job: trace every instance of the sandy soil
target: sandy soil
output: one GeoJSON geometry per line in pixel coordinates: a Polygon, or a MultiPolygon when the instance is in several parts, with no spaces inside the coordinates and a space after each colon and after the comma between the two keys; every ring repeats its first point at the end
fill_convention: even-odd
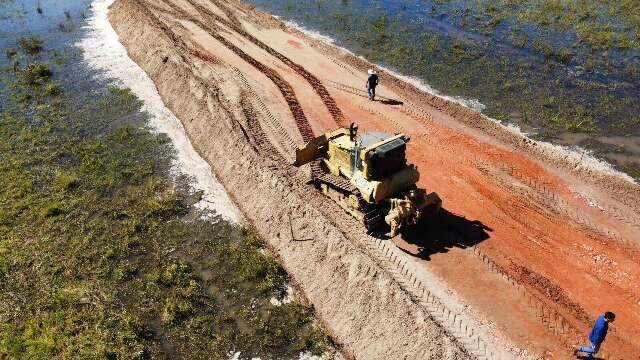
{"type": "Polygon", "coordinates": [[[132,58],[151,76],[168,107],[179,117],[197,150],[206,159],[249,220],[264,234],[348,355],[358,358],[499,358],[522,357],[569,359],[570,345],[584,342],[592,321],[606,309],[619,315],[603,348],[604,358],[640,359],[640,250],[640,187],[592,159],[547,144],[534,142],[452,101],[428,93],[382,69],[378,102],[368,102],[364,89],[367,68],[372,66],[363,60],[284,25],[277,20],[233,0],[117,0],[110,19],[132,58]],[[313,136],[346,124],[356,120],[360,128],[407,133],[412,137],[408,155],[423,173],[419,185],[439,193],[446,209],[441,216],[391,241],[374,240],[343,212],[304,184],[305,173],[290,166],[294,148],[313,136]]]}

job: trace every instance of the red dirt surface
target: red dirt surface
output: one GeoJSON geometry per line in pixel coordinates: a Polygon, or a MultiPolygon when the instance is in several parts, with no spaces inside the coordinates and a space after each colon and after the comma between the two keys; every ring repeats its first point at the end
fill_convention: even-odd
{"type": "MultiPolygon", "coordinates": [[[[592,179],[569,169],[561,150],[544,158],[500,139],[495,133],[509,131],[496,125],[474,124],[468,110],[457,104],[441,105],[443,100],[433,100],[381,69],[378,101],[372,102],[367,99],[364,87],[368,65],[363,61],[282,26],[275,20],[233,1],[167,0],[148,8],[160,18],[175,22],[186,42],[213,59],[238,69],[297,144],[301,143],[296,114],[288,111],[292,103],[283,97],[281,81],[289,84],[316,135],[355,120],[362,131],[375,130],[407,133],[412,139],[408,151],[409,160],[421,170],[420,186],[438,193],[444,202],[445,214],[433,222],[393,240],[417,265],[437,274],[500,338],[539,357],[563,359],[569,357],[571,344],[584,343],[592,322],[604,311],[614,311],[618,316],[603,347],[605,358],[640,359],[640,269],[639,252],[640,234],[636,184],[614,193],[601,183],[609,174],[592,179]],[[268,76],[247,58],[256,59],[274,73],[268,76]],[[322,91],[326,91],[341,113],[337,115],[322,91]],[[246,54],[241,57],[234,47],[246,54]]],[[[284,140],[271,133],[268,140],[276,144],[284,140]]]]}

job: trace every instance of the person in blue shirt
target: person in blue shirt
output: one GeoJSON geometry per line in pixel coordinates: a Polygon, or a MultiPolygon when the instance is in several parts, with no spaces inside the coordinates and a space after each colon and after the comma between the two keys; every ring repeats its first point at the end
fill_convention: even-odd
{"type": "Polygon", "coordinates": [[[579,352],[586,353],[590,358],[599,351],[601,345],[604,341],[608,331],[609,324],[615,320],[615,314],[612,312],[606,312],[599,317],[596,321],[592,330],[589,336],[589,341],[591,342],[591,346],[587,346],[579,347],[575,350],[574,355],[578,355],[579,352]]]}

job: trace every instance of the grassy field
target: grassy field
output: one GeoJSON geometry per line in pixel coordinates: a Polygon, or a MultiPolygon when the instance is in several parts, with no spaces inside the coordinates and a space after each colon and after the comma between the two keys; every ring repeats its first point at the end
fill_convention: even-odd
{"type": "Polygon", "coordinates": [[[317,323],[311,309],[299,300],[277,306],[269,300],[285,296],[288,277],[275,259],[263,250],[264,242],[252,229],[219,221],[206,221],[191,206],[200,198],[185,183],[177,187],[168,175],[172,151],[167,139],[141,128],[146,116],[139,111],[141,103],[128,89],[106,86],[92,88],[79,98],[57,74],[57,64],[34,58],[47,46],[34,37],[17,40],[18,47],[7,52],[15,64],[0,73],[0,359],[140,359],[155,358],[228,359],[232,353],[267,358],[296,358],[300,352],[323,353],[331,345],[329,336],[317,323]]]}

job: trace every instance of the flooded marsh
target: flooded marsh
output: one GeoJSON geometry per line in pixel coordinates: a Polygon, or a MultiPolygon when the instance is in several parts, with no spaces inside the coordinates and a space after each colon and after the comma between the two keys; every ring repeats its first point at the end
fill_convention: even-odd
{"type": "Polygon", "coordinates": [[[83,28],[90,1],[68,1],[62,7],[55,1],[30,2],[8,1],[0,3],[4,15],[0,21],[3,57],[0,61],[0,312],[0,358],[50,359],[123,358],[202,358],[227,359],[237,353],[239,358],[299,358],[301,353],[319,355],[332,348],[331,340],[301,296],[286,304],[273,305],[272,300],[286,297],[290,279],[253,229],[227,219],[217,212],[195,206],[206,194],[192,186],[191,176],[175,172],[177,151],[169,136],[150,128],[150,114],[142,111],[144,103],[132,90],[88,67],[75,42],[85,36],[83,28]],[[60,31],[59,23],[74,24],[70,31],[60,31]]]}

